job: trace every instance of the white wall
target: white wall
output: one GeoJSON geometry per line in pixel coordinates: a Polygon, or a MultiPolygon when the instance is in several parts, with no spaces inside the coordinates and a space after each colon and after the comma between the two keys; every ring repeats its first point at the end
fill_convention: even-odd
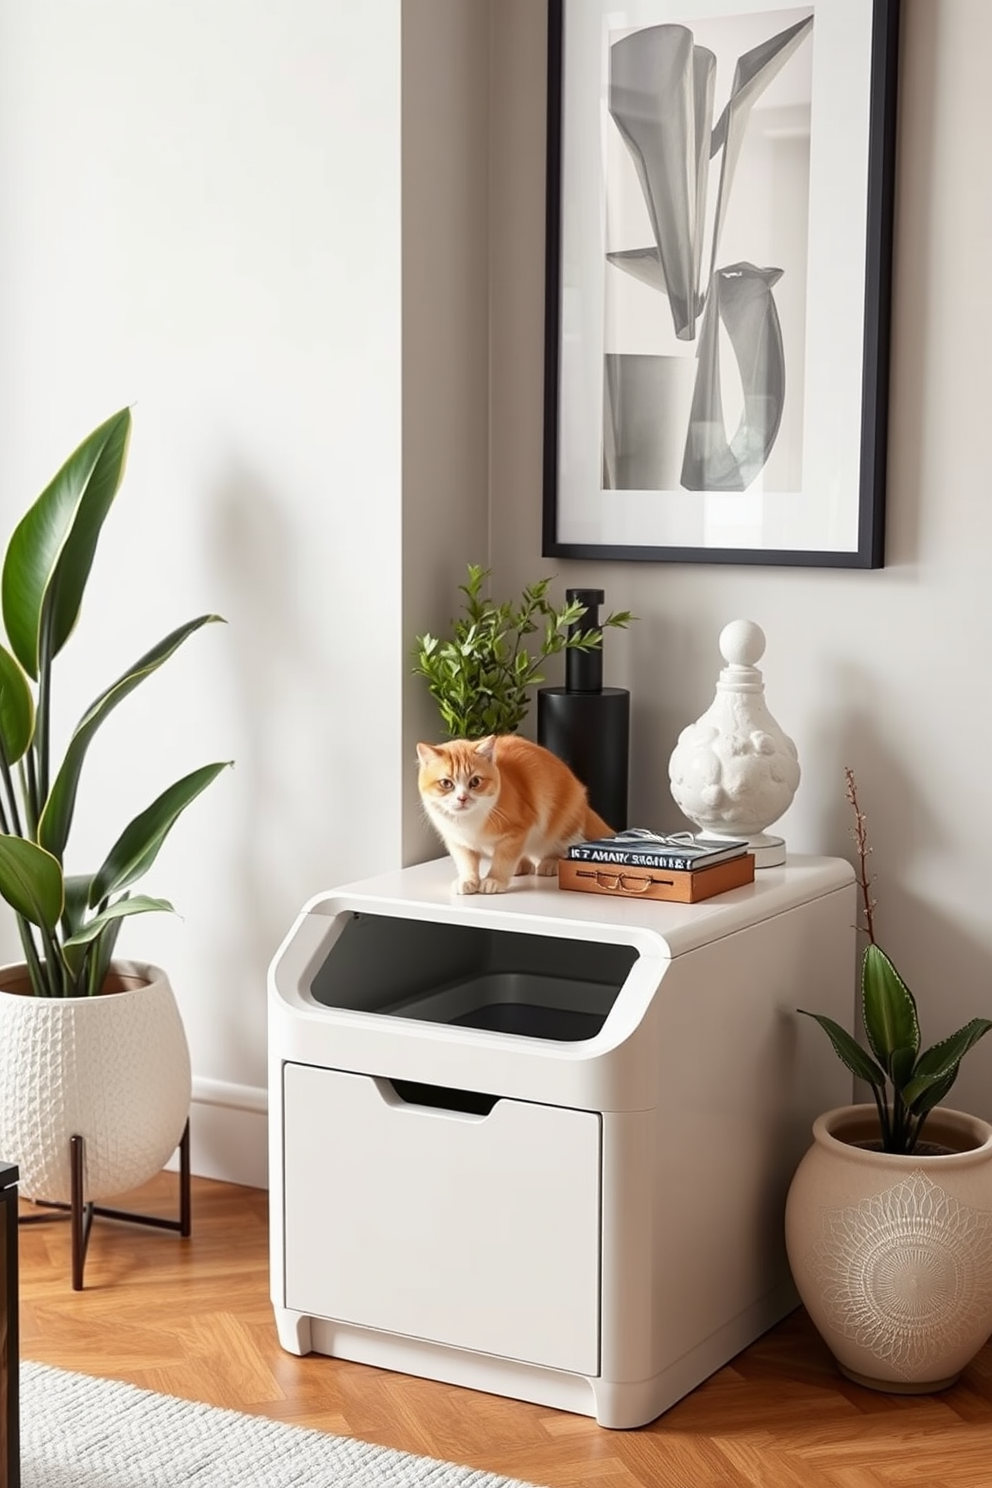
{"type": "Polygon", "coordinates": [[[114,715],[93,747],[80,798],[74,866],[98,861],[122,825],[170,781],[210,758],[237,760],[176,828],[143,887],[173,899],[181,918],[148,917],[125,926],[119,951],[167,966],[190,1034],[196,1093],[210,1101],[193,1127],[196,1170],[264,1180],[260,1120],[247,1117],[242,1155],[237,1149],[239,1121],[218,1120],[217,1111],[265,1105],[265,967],[302,901],[318,888],[401,861],[401,376],[401,45],[399,0],[359,6],[340,0],[174,0],[168,5],[135,5],[128,0],[41,0],[0,8],[0,371],[0,527],[5,535],[76,441],[109,412],[133,402],[135,423],[129,471],[103,539],[80,625],[61,659],[63,730],[121,669],[184,617],[218,609],[230,623],[203,631],[114,715]]]}
{"type": "MultiPolygon", "coordinates": [[[[436,729],[431,703],[411,675],[413,635],[445,624],[467,559],[485,562],[488,465],[488,134],[489,0],[379,0],[361,7],[341,0],[173,0],[165,7],[110,0],[41,0],[29,7],[0,6],[0,378],[0,533],[5,536],[76,442],[110,411],[133,402],[135,423],[127,478],[103,537],[80,625],[59,666],[61,737],[104,685],[173,626],[200,612],[219,611],[229,623],[202,631],[107,722],[88,758],[68,867],[81,870],[100,860],[122,825],[170,781],[210,758],[236,761],[179,823],[142,888],[173,899],[180,918],[146,917],[124,926],[118,952],[168,967],[189,1033],[194,1071],[193,1160],[195,1172],[265,1182],[266,966],[304,901],[320,889],[437,852],[415,793],[415,742],[436,729]]],[[[8,916],[4,956],[20,954],[8,916]]]]}
{"type": "MultiPolygon", "coordinates": [[[[721,663],[716,640],[725,622],[738,616],[757,620],[768,635],[764,667],[769,709],[797,743],[804,780],[780,827],[793,850],[853,856],[843,767],[855,768],[873,846],[878,935],[918,996],[924,1040],[935,1041],[975,1015],[992,1016],[992,916],[989,911],[992,777],[986,750],[992,727],[986,652],[992,629],[992,508],[986,488],[987,350],[992,334],[992,299],[982,257],[992,234],[992,182],[975,149],[992,122],[986,63],[992,54],[992,9],[985,0],[903,0],[886,567],[876,572],[699,565],[572,563],[540,557],[544,168],[544,7],[527,0],[503,0],[494,8],[492,260],[493,306],[492,555],[501,586],[506,591],[549,571],[564,585],[602,585],[612,607],[633,609],[641,619],[628,633],[607,636],[607,681],[632,688],[632,820],[659,826],[685,826],[668,793],[667,764],[679,731],[708,707],[721,663]]],[[[951,1100],[992,1119],[991,1036],[967,1057],[951,1100]]]]}

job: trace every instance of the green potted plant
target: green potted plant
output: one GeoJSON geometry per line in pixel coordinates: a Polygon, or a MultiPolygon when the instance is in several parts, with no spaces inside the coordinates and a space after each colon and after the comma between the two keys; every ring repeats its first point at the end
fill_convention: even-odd
{"type": "MultiPolygon", "coordinates": [[[[516,731],[530,708],[530,689],[545,680],[541,669],[548,658],[569,649],[596,650],[602,645],[603,628],[582,630],[579,624],[587,610],[579,602],[569,602],[558,609],[549,597],[550,576],[525,587],[519,600],[496,603],[484,590],[491,571],[469,563],[467,582],[458,588],[464,597],[461,615],[451,622],[451,635],[444,640],[428,632],[416,637],[414,674],[425,678],[449,737],[475,739],[516,731]]],[[[608,614],[602,626],[625,628],[633,618],[628,610],[608,614]]]]}
{"type": "Polygon", "coordinates": [[[872,1104],[854,1104],[822,1114],[813,1125],[813,1144],[796,1170],[786,1205],[786,1242],[793,1275],[804,1305],[846,1375],[873,1388],[900,1392],[926,1392],[951,1385],[992,1331],[992,1124],[942,1105],[958,1075],[962,1058],[992,1027],[990,1018],[976,1017],[949,1036],[923,1051],[916,999],[876,938],[865,813],[860,809],[854,772],[847,770],[847,796],[855,814],[856,872],[867,939],[861,962],[861,1012],[868,1050],[833,1019],[798,1009],[818,1022],[846,1067],[872,1090],[872,1104]]]}
{"type": "Polygon", "coordinates": [[[108,809],[108,850],[91,873],[67,874],[64,863],[83,766],[93,737],[111,712],[200,628],[221,618],[210,613],[188,621],[163,638],[101,692],[80,718],[59,761],[53,757],[51,731],[54,665],[76,625],[100,534],[123,476],[131,429],[131,412],[124,408],[85,437],[15,527],[3,558],[0,603],[8,645],[0,645],[0,894],[14,912],[25,960],[0,972],[0,1153],[19,1166],[22,1190],[31,1197],[62,1202],[69,1189],[68,1136],[83,1135],[87,1149],[87,1199],[127,1190],[161,1167],[177,1144],[189,1110],[189,1053],[172,990],[161,968],[112,962],[118,931],[126,916],[173,909],[168,900],[131,892],[150,868],[178,817],[230,762],[210,763],[174,782],[131,822],[115,825],[108,809]]]}

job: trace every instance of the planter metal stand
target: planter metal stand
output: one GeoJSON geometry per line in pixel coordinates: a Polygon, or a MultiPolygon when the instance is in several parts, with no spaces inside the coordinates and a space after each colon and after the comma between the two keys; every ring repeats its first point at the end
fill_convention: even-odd
{"type": "Polygon", "coordinates": [[[56,1218],[68,1216],[71,1227],[72,1289],[83,1290],[84,1267],[92,1220],[96,1216],[178,1232],[186,1239],[191,1235],[190,1127],[187,1119],[179,1145],[179,1218],[172,1219],[109,1208],[85,1200],[83,1179],[84,1165],[84,1138],[77,1134],[70,1137],[71,1195],[69,1203],[35,1200],[38,1208],[61,1211],[60,1215],[48,1214],[21,1215],[18,1223],[27,1224],[49,1222],[56,1218]]]}

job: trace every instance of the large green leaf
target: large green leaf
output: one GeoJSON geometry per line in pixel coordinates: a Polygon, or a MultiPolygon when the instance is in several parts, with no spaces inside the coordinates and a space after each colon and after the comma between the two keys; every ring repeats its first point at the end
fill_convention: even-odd
{"type": "Polygon", "coordinates": [[[855,1075],[881,1090],[885,1085],[885,1073],[846,1030],[827,1016],[798,1009],[803,1014],[815,1019],[829,1036],[836,1052],[843,1062],[855,1075]]]}
{"type": "Polygon", "coordinates": [[[208,614],[186,623],[172,632],[141,658],[94,701],[77,726],[40,818],[38,835],[40,843],[57,857],[61,858],[67,839],[76,797],[80,773],[87,749],[97,729],[111,711],[147,677],[154,672],[176,651],[183,641],[205,624],[221,620],[220,616],[208,614]]]}
{"type": "Polygon", "coordinates": [[[862,967],[862,999],[865,1028],[871,1049],[886,1072],[891,1072],[893,1055],[898,1051],[910,1049],[915,1053],[919,1049],[920,1035],[915,1000],[887,955],[873,942],[866,947],[862,967]]]}
{"type": "Polygon", "coordinates": [[[961,1028],[920,1055],[915,1071],[917,1075],[943,1074],[959,1062],[970,1049],[987,1033],[992,1029],[992,1020],[980,1016],[971,1020],[961,1028]]]}
{"type": "Polygon", "coordinates": [[[12,654],[0,644],[0,745],[8,765],[13,765],[24,756],[33,737],[35,713],[34,701],[29,684],[21,667],[12,654]]]}
{"type": "Polygon", "coordinates": [[[91,908],[108,895],[129,886],[144,875],[154,861],[166,837],[181,813],[232,761],[222,761],[202,767],[173,784],[126,827],[92,881],[88,902],[91,908]]]}
{"type": "Polygon", "coordinates": [[[92,879],[91,875],[66,875],[64,879],[64,904],[62,918],[63,933],[68,937],[76,933],[84,922],[89,902],[89,892],[92,879]]]}
{"type": "Polygon", "coordinates": [[[59,652],[74,627],[102,525],[123,476],[131,423],[130,411],[124,408],[98,427],[76,449],[17,526],[9,542],[0,583],[3,618],[11,648],[30,678],[38,679],[43,626],[48,623],[51,655],[59,652]]]}
{"type": "Polygon", "coordinates": [[[132,898],[125,896],[89,921],[76,933],[63,943],[63,951],[66,963],[74,977],[78,974],[88,947],[101,933],[106,925],[129,915],[159,911],[174,913],[174,906],[167,900],[138,895],[132,898]]]}
{"type": "Polygon", "coordinates": [[[12,906],[16,913],[49,932],[54,932],[62,913],[64,900],[63,877],[59,861],[34,843],[14,835],[0,834],[0,895],[12,906]]]}
{"type": "Polygon", "coordinates": [[[985,1018],[975,1018],[944,1040],[933,1046],[920,1056],[910,1081],[903,1092],[904,1101],[918,1115],[930,1110],[939,1100],[944,1098],[955,1081],[962,1058],[992,1027],[992,1021],[985,1018]]]}

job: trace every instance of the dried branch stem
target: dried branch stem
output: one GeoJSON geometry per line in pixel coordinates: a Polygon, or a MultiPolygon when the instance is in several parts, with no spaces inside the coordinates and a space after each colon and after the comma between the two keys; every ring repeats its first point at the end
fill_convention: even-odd
{"type": "Polygon", "coordinates": [[[864,927],[871,943],[876,944],[874,929],[873,913],[877,903],[871,895],[871,884],[874,880],[868,876],[867,861],[872,849],[867,841],[866,814],[860,809],[854,772],[851,768],[846,768],[847,798],[854,810],[855,822],[852,833],[856,845],[858,857],[858,882],[861,893],[864,919],[864,927]]]}

